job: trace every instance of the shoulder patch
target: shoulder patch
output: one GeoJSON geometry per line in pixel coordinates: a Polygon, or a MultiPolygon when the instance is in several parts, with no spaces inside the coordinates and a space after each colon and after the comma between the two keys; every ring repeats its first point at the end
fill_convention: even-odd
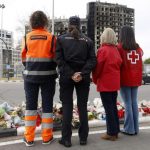
{"type": "Polygon", "coordinates": [[[65,37],[65,39],[71,40],[75,38],[72,37],[65,37]]]}
{"type": "Polygon", "coordinates": [[[80,41],[84,41],[88,42],[89,41],[85,38],[79,38],[80,41]]]}
{"type": "Polygon", "coordinates": [[[30,40],[47,40],[47,36],[45,35],[32,35],[30,38],[30,40]]]}

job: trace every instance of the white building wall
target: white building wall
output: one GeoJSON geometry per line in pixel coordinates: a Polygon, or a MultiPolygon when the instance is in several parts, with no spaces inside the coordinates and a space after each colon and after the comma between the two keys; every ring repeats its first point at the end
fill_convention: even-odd
{"type": "MultiPolygon", "coordinates": [[[[3,75],[3,70],[4,68],[3,65],[4,67],[3,60],[4,59],[6,58],[3,58],[3,48],[5,50],[9,49],[7,50],[12,50],[13,48],[13,33],[6,30],[0,30],[0,39],[1,37],[0,42],[0,79],[3,75]]],[[[10,63],[12,63],[11,61],[10,63]]],[[[6,67],[6,64],[5,65],[6,67]]]]}

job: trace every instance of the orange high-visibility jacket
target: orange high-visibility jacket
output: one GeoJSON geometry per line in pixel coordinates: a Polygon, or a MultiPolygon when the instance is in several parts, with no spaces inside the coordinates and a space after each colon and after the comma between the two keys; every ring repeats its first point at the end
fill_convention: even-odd
{"type": "Polygon", "coordinates": [[[35,82],[41,82],[45,81],[46,83],[47,79],[48,79],[52,77],[56,78],[57,76],[56,67],[55,56],[56,38],[50,33],[46,30],[41,28],[42,29],[34,29],[29,33],[27,34],[23,43],[22,54],[22,61],[25,67],[24,73],[24,78],[26,81],[35,82]]]}

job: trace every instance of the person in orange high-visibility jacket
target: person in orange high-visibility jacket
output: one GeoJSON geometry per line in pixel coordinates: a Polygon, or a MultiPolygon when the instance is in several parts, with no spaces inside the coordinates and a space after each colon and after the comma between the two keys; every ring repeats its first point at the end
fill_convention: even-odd
{"type": "Polygon", "coordinates": [[[55,80],[57,77],[55,57],[55,52],[56,40],[54,36],[45,29],[48,25],[48,20],[46,15],[41,11],[35,11],[31,16],[30,20],[30,24],[32,28],[32,31],[27,34],[24,39],[22,51],[22,62],[25,68],[24,73],[23,71],[24,81],[24,86],[26,98],[25,124],[24,143],[28,146],[32,146],[34,145],[34,141],[36,125],[37,113],[38,97],[39,89],[41,89],[42,103],[42,134],[43,144],[49,144],[53,139],[53,116],[52,112],[53,106],[53,99],[55,91],[55,80]]]}

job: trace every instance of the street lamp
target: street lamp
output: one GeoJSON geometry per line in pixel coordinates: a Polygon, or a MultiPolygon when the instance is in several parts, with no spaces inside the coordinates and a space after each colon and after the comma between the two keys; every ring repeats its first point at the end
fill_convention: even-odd
{"type": "Polygon", "coordinates": [[[2,8],[1,19],[1,31],[3,27],[3,10],[5,7],[5,5],[4,4],[0,4],[0,8],[2,8]]]}
{"type": "MultiPolygon", "coordinates": [[[[7,45],[7,44],[3,39],[2,35],[3,25],[3,10],[5,7],[5,5],[4,4],[0,4],[0,8],[2,9],[1,14],[1,35],[0,40],[5,44],[7,52],[5,53],[8,53],[7,57],[8,57],[6,60],[6,64],[7,64],[6,68],[8,71],[8,75],[7,76],[9,81],[9,69],[8,69],[10,65],[9,66],[9,51],[7,45]]],[[[3,64],[3,63],[2,62],[2,64],[3,64]]]]}
{"type": "Polygon", "coordinates": [[[52,34],[54,34],[54,0],[52,2],[52,34]]]}

